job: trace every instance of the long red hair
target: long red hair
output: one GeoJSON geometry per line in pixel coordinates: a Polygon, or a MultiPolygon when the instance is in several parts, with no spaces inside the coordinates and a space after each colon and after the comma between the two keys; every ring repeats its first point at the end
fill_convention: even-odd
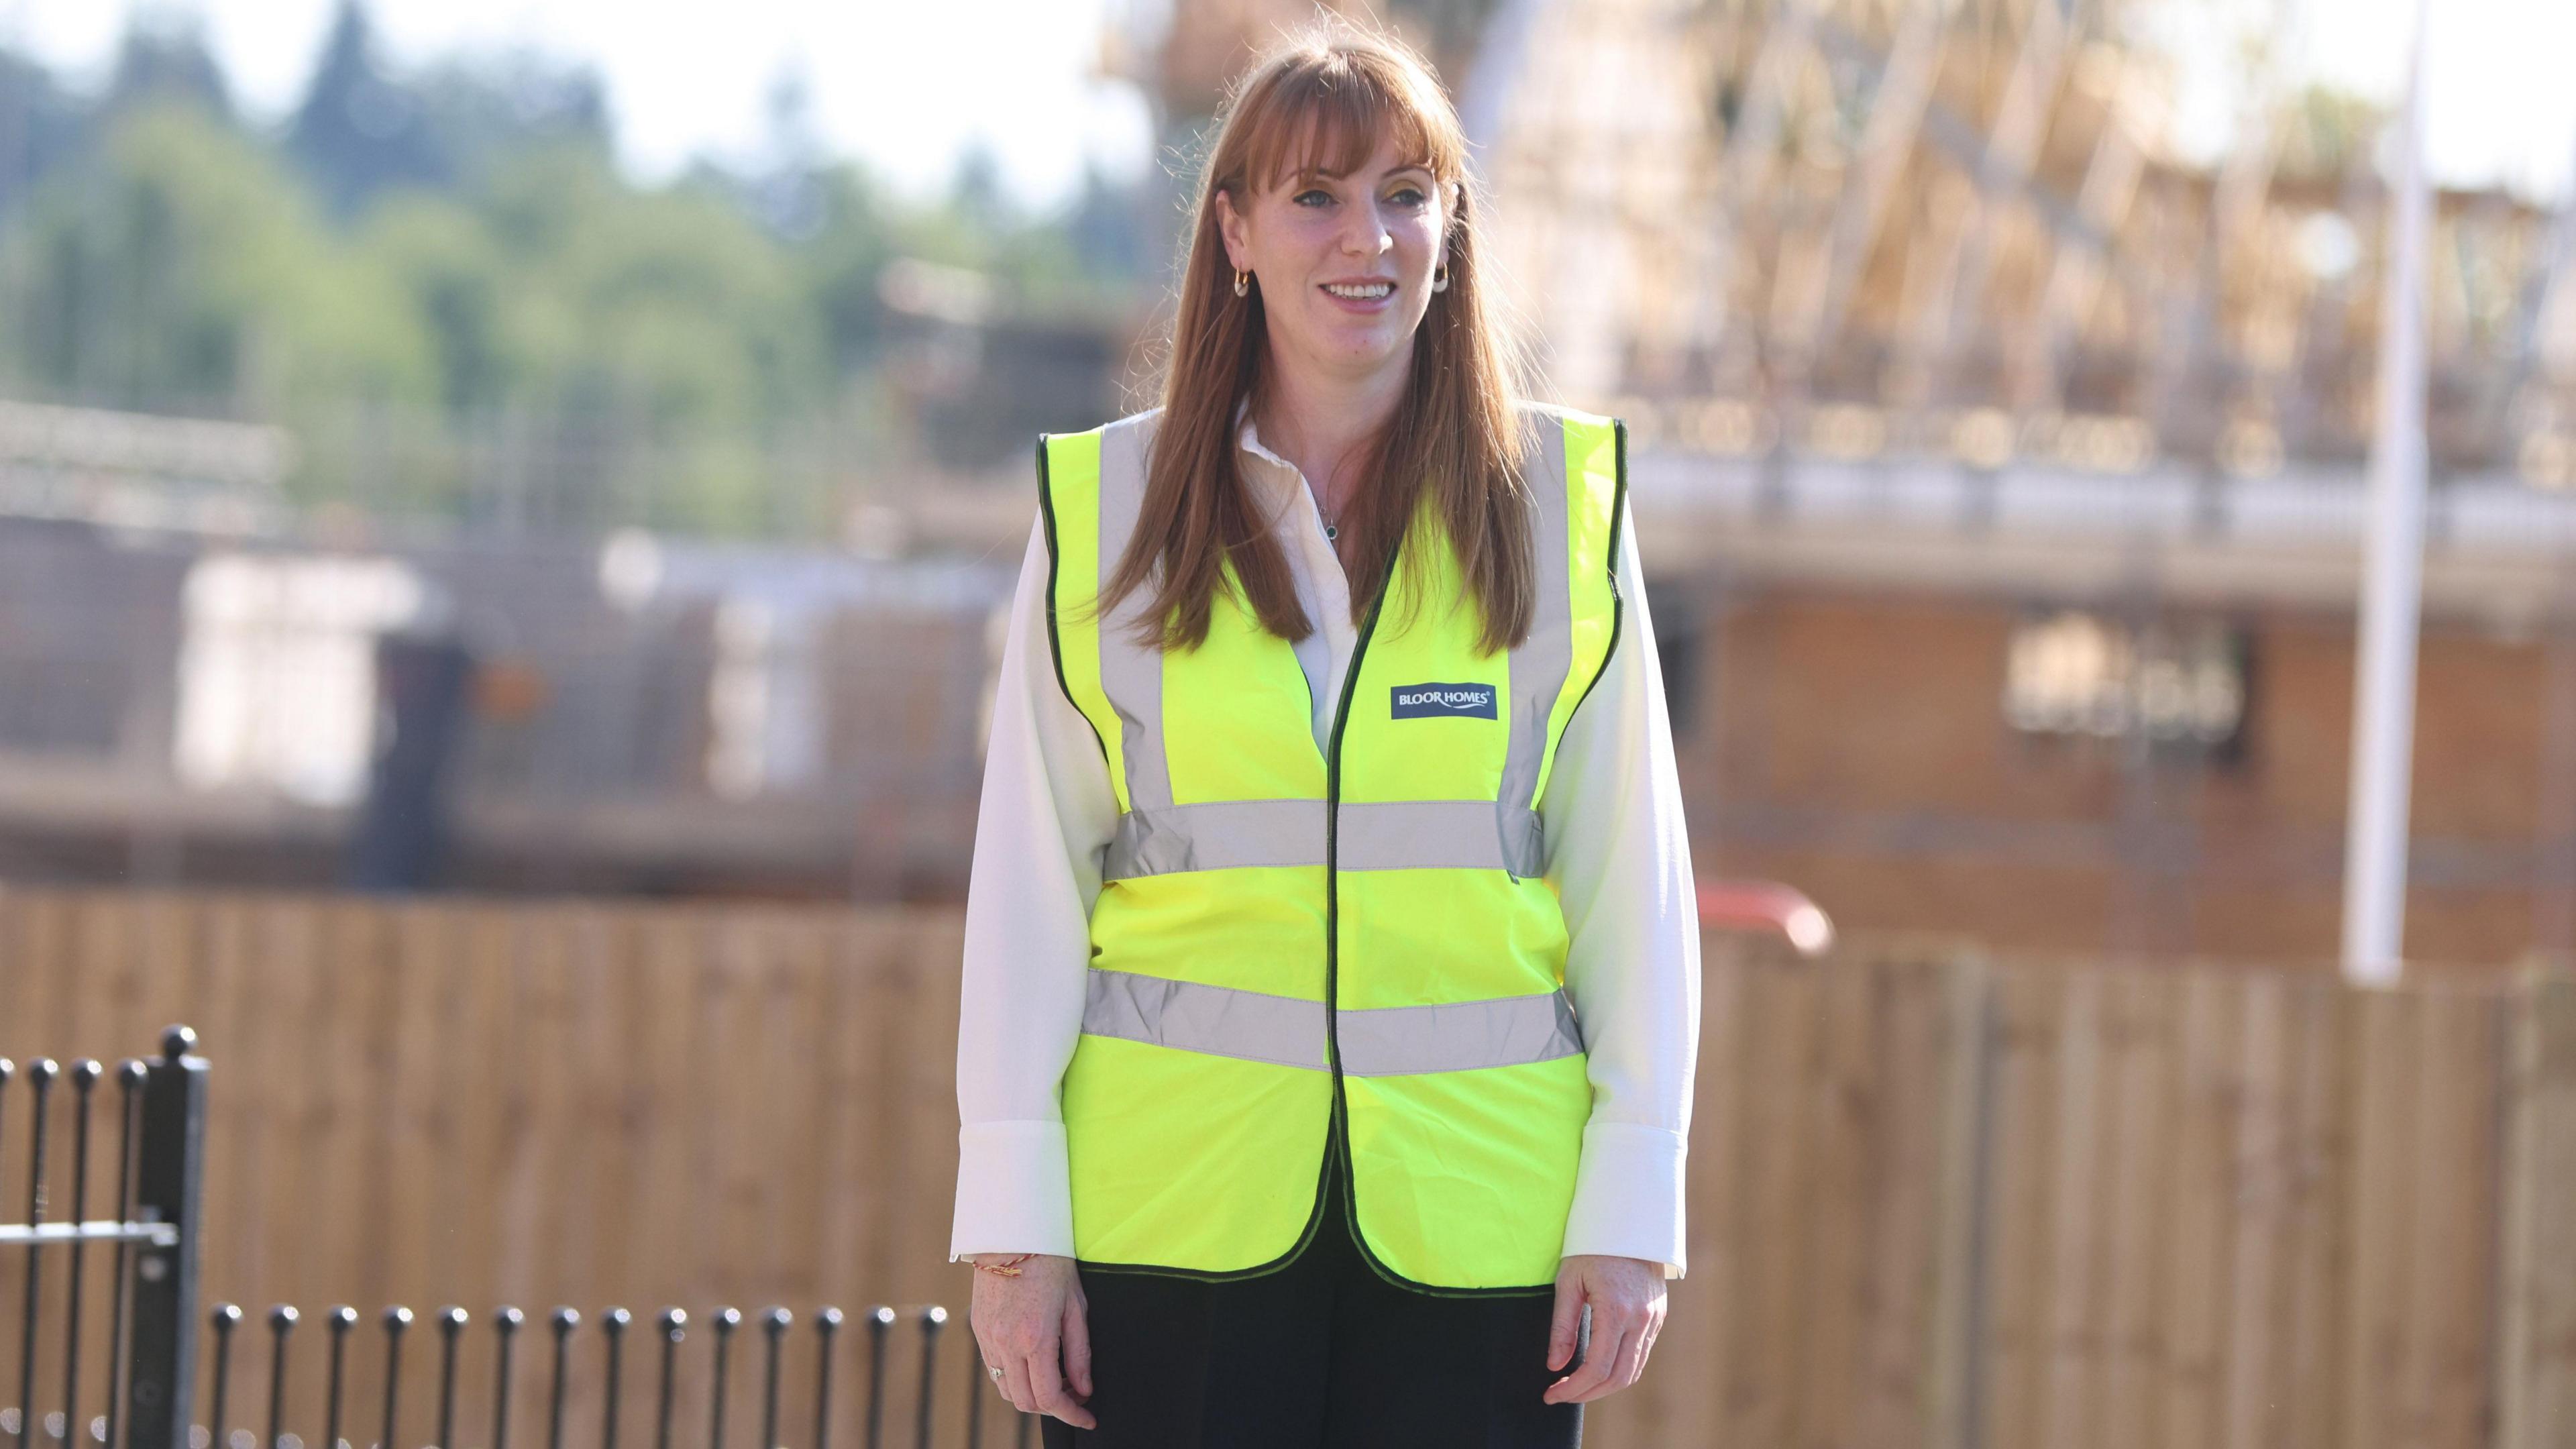
{"type": "MultiPolygon", "coordinates": [[[[1355,624],[1386,587],[1409,522],[1425,511],[1446,531],[1483,620],[1479,646],[1489,653],[1521,642],[1535,610],[1535,559],[1515,400],[1528,373],[1527,355],[1502,326],[1480,270],[1479,223],[1484,203],[1466,163],[1466,140],[1453,107],[1426,61],[1397,37],[1337,19],[1309,28],[1271,50],[1238,81],[1222,110],[1203,174],[1160,390],[1162,409],[1135,534],[1099,595],[1102,614],[1138,587],[1154,590],[1143,641],[1189,648],[1204,642],[1228,563],[1246,604],[1265,630],[1294,642],[1316,627],[1297,599],[1284,553],[1241,477],[1235,419],[1239,403],[1261,404],[1268,345],[1261,292],[1236,298],[1214,201],[1223,192],[1240,213],[1258,191],[1316,170],[1354,173],[1390,135],[1400,154],[1427,167],[1450,204],[1442,261],[1448,276],[1414,335],[1408,382],[1392,415],[1363,455],[1363,473],[1343,521],[1354,543],[1350,593],[1355,624]]],[[[1420,569],[1421,553],[1408,548],[1403,568],[1420,569]]]]}

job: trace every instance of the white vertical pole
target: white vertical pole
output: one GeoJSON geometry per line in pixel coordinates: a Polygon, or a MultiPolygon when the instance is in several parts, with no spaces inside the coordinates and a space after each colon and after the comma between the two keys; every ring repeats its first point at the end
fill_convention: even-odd
{"type": "Polygon", "coordinates": [[[2409,800],[2426,483],[2423,281],[2428,198],[2423,168],[2424,62],[2429,0],[2418,0],[2389,217],[2381,322],[2376,431],[2371,455],[2344,877],[2342,968],[2346,980],[2367,984],[2392,984],[2401,974],[2409,833],[2409,800]]]}

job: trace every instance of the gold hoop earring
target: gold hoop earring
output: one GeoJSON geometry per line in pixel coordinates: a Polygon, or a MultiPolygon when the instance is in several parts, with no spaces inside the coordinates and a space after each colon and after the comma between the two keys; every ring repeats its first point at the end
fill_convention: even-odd
{"type": "Polygon", "coordinates": [[[1238,268],[1234,274],[1233,291],[1237,297],[1247,296],[1249,288],[1249,272],[1238,268]]]}
{"type": "Polygon", "coordinates": [[[1445,264],[1436,271],[1431,287],[1431,291],[1438,292],[1445,291],[1448,284],[1448,273],[1445,264]]]}

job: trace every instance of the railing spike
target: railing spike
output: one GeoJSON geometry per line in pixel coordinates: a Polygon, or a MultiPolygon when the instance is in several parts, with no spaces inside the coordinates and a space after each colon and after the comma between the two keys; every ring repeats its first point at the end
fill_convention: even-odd
{"type": "Polygon", "coordinates": [[[550,1388],[548,1414],[547,1449],[562,1449],[563,1414],[566,1401],[569,1341],[580,1321],[579,1311],[567,1306],[560,1306],[553,1311],[550,1319],[554,1338],[552,1380],[550,1388]]]}
{"type": "Polygon", "coordinates": [[[396,1305],[383,1310],[381,1322],[386,1344],[386,1354],[382,1396],[382,1437],[378,1449],[401,1449],[398,1434],[398,1393],[400,1381],[400,1355],[404,1333],[413,1321],[413,1314],[407,1307],[396,1305]]]}
{"type": "Polygon", "coordinates": [[[631,1315],[623,1307],[610,1307],[603,1316],[602,1329],[606,1339],[606,1381],[602,1425],[602,1449],[616,1449],[621,1388],[623,1336],[631,1321],[631,1315]]]}
{"type": "Polygon", "coordinates": [[[784,1306],[773,1306],[762,1315],[765,1336],[760,1449],[780,1449],[777,1438],[777,1423],[782,1347],[785,1336],[793,1320],[793,1315],[784,1306]]]}
{"type": "MultiPolygon", "coordinates": [[[[81,1398],[79,1391],[86,1240],[76,1237],[70,1246],[66,1296],[63,1404],[64,1426],[57,1442],[70,1446],[79,1435],[81,1398]]],[[[71,1222],[75,1225],[88,1221],[87,1187],[89,1175],[93,1091],[103,1074],[100,1062],[85,1057],[75,1062],[69,1075],[74,1089],[74,1156],[71,1222]]]]}
{"type": "Polygon", "coordinates": [[[297,1310],[290,1305],[280,1304],[272,1307],[268,1316],[272,1339],[268,1426],[268,1449],[282,1449],[285,1389],[289,1337],[298,1320],[297,1310]]]}
{"type": "Polygon", "coordinates": [[[437,1449],[454,1449],[453,1421],[458,1341],[470,1317],[460,1305],[449,1305],[441,1310],[436,1320],[441,1336],[440,1376],[436,1442],[437,1449]]]}
{"type": "MultiPolygon", "coordinates": [[[[107,1402],[102,1439],[108,1449],[118,1449],[120,1416],[127,1385],[126,1324],[132,1290],[127,1273],[131,1245],[121,1236],[113,1249],[107,1402]]],[[[148,1079],[148,1069],[139,1058],[121,1061],[117,1073],[120,1126],[115,1214],[117,1222],[135,1222],[135,1175],[140,1147],[141,1090],[148,1079]]]]}
{"type": "Polygon", "coordinates": [[[687,1313],[678,1307],[667,1307],[658,1318],[658,1326],[662,1344],[657,1402],[655,1449],[670,1449],[674,1403],[676,1358],[678,1346],[686,1336],[687,1313]]]}
{"type": "Polygon", "coordinates": [[[829,1449],[830,1433],[830,1406],[834,1340],[843,1321],[843,1314],[837,1307],[825,1306],[816,1316],[816,1330],[818,1342],[818,1366],[816,1386],[814,1449],[829,1449]]]}
{"type": "Polygon", "coordinates": [[[494,1414],[491,1449],[507,1449],[514,1337],[524,1321],[524,1314],[517,1307],[504,1305],[494,1312],[494,1325],[497,1342],[495,1375],[494,1414]]]}
{"type": "MultiPolygon", "coordinates": [[[[29,1449],[35,1426],[41,1416],[35,1393],[42,1260],[40,1246],[32,1241],[27,1248],[23,1284],[19,1407],[18,1449],[29,1449]]],[[[32,1095],[30,1108],[31,1140],[26,1223],[32,1228],[43,1225],[48,1204],[47,1157],[49,1123],[47,1105],[59,1069],[53,1060],[42,1057],[29,1063],[26,1072],[32,1095]]]]}
{"type": "Polygon", "coordinates": [[[325,1321],[328,1334],[325,1407],[325,1435],[321,1449],[340,1449],[345,1382],[345,1351],[348,1338],[359,1318],[353,1306],[342,1304],[333,1306],[327,1313],[325,1321]]]}
{"type": "Polygon", "coordinates": [[[935,1305],[923,1309],[918,1319],[921,1346],[919,1388],[916,1404],[916,1449],[931,1449],[935,1402],[935,1353],[937,1342],[948,1316],[944,1308],[935,1305]]]}
{"type": "Polygon", "coordinates": [[[229,1302],[218,1305],[210,1315],[210,1325],[215,1335],[215,1353],[213,1367],[213,1389],[209,1417],[210,1449],[228,1449],[227,1410],[232,1339],[234,1331],[243,1320],[242,1309],[229,1302]]]}
{"type": "Polygon", "coordinates": [[[743,1317],[735,1308],[728,1306],[719,1309],[711,1320],[715,1338],[714,1343],[708,1449],[724,1449],[727,1389],[729,1376],[731,1340],[743,1317]]]}

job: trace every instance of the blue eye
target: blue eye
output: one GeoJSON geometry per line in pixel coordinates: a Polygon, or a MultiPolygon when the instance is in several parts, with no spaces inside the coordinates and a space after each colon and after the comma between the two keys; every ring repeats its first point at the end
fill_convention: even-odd
{"type": "Polygon", "coordinates": [[[1406,186],[1396,193],[1395,199],[1405,206],[1416,206],[1424,204],[1429,198],[1419,189],[1411,186],[1406,186]]]}
{"type": "Polygon", "coordinates": [[[1319,188],[1311,188],[1291,198],[1293,204],[1303,204],[1308,197],[1321,197],[1330,200],[1330,194],[1319,188]]]}

